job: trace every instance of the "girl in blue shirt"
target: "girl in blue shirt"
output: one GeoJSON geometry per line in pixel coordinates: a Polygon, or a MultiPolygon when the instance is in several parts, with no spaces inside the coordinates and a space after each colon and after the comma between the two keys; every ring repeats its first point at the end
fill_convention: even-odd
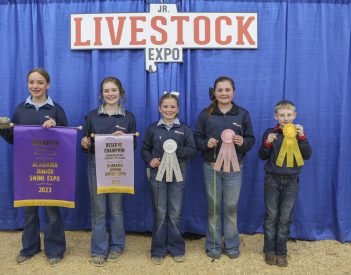
{"type": "MultiPolygon", "coordinates": [[[[15,124],[30,125],[40,125],[46,128],[50,128],[54,126],[67,126],[68,124],[65,112],[60,105],[53,101],[48,94],[48,90],[50,86],[50,76],[43,68],[35,68],[30,71],[27,76],[27,83],[30,94],[25,101],[19,104],[15,110],[12,122],[15,124]]],[[[44,238],[44,249],[48,259],[49,264],[53,266],[57,264],[62,260],[66,247],[64,228],[60,213],[59,207],[44,207],[45,215],[44,238]]],[[[40,228],[38,208],[37,206],[24,207],[24,224],[22,238],[22,249],[16,259],[17,264],[21,264],[25,262],[41,251],[40,238],[40,228]]],[[[4,129],[0,129],[0,134],[8,143],[13,144],[13,129],[8,128],[4,129]]]]}
{"type": "Polygon", "coordinates": [[[196,153],[196,148],[191,129],[177,118],[179,110],[179,100],[177,95],[170,93],[166,93],[161,98],[159,104],[159,111],[161,114],[161,119],[148,127],[143,141],[142,156],[145,161],[150,167],[150,182],[153,206],[153,227],[151,251],[151,258],[154,264],[162,264],[164,257],[169,253],[176,263],[185,261],[185,243],[181,235],[180,224],[186,184],[186,160],[193,157],[196,153]],[[164,175],[162,180],[156,180],[157,175],[164,153],[163,145],[165,141],[171,139],[177,144],[175,153],[177,157],[182,175],[183,181],[178,182],[174,176],[172,182],[166,182],[164,175]]]}
{"type": "Polygon", "coordinates": [[[248,111],[234,103],[235,88],[234,81],[228,77],[222,76],[217,79],[211,92],[211,105],[200,113],[197,122],[194,136],[197,148],[201,151],[204,162],[204,175],[208,207],[208,222],[205,247],[207,255],[211,258],[220,259],[222,252],[222,235],[224,240],[224,252],[229,258],[234,259],[238,258],[240,253],[240,243],[239,234],[237,226],[237,209],[242,180],[242,176],[243,160],[246,153],[251,149],[255,142],[251,121],[248,111]],[[222,144],[221,133],[227,129],[233,130],[235,134],[232,141],[235,147],[240,169],[239,173],[231,170],[228,172],[214,170],[214,165],[222,144]],[[223,202],[223,231],[221,219],[222,204],[223,202]]]}
{"type": "Polygon", "coordinates": [[[123,251],[125,246],[125,234],[122,204],[122,193],[117,193],[97,194],[96,166],[94,141],[90,137],[92,133],[97,134],[103,134],[122,135],[126,133],[135,133],[136,129],[136,124],[134,115],[130,112],[124,109],[125,92],[119,79],[112,77],[107,77],[101,83],[101,94],[102,104],[96,109],[90,112],[86,118],[85,132],[85,137],[82,138],[81,143],[83,150],[89,153],[88,166],[88,173],[89,187],[91,199],[92,225],[91,252],[91,263],[96,266],[103,266],[108,261],[116,261],[123,251]],[[108,232],[106,226],[106,202],[108,203],[110,212],[110,231],[108,232]]]}

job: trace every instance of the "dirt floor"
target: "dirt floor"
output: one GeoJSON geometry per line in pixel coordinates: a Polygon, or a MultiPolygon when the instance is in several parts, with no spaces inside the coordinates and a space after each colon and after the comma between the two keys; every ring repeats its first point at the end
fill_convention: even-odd
{"type": "Polygon", "coordinates": [[[288,245],[289,251],[289,267],[283,268],[264,264],[262,251],[263,235],[259,234],[253,235],[241,235],[241,254],[239,259],[232,260],[223,255],[220,260],[211,261],[204,252],[204,238],[193,240],[186,239],[186,261],[182,263],[175,263],[169,255],[160,267],[151,262],[149,254],[151,239],[149,235],[127,234],[126,241],[126,248],[124,253],[117,262],[108,263],[103,267],[94,267],[89,263],[90,255],[89,251],[90,245],[90,232],[80,231],[66,231],[67,249],[64,260],[58,265],[54,267],[49,266],[43,252],[33,257],[28,263],[17,265],[15,259],[21,244],[21,231],[11,232],[1,231],[0,236],[0,274],[77,274],[155,274],[276,274],[351,274],[351,243],[344,244],[334,241],[320,241],[316,242],[300,241],[293,242],[289,241],[288,245]]]}

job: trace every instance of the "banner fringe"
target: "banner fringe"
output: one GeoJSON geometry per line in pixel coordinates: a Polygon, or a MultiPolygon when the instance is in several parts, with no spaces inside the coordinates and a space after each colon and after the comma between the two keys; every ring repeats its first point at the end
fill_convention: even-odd
{"type": "Polygon", "coordinates": [[[73,201],[53,200],[14,200],[14,207],[36,206],[56,206],[70,208],[75,208],[75,202],[73,201]]]}
{"type": "Polygon", "coordinates": [[[98,187],[97,190],[97,194],[108,193],[124,193],[135,194],[134,189],[134,187],[125,187],[122,186],[118,187],[98,187]]]}

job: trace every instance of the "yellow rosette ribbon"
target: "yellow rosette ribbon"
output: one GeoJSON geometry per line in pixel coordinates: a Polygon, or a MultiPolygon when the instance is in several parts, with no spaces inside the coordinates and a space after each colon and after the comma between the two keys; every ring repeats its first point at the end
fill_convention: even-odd
{"type": "Polygon", "coordinates": [[[290,123],[285,125],[283,129],[283,133],[284,137],[282,145],[276,161],[276,165],[282,167],[286,155],[287,161],[286,166],[289,167],[294,167],[294,156],[298,167],[304,165],[304,162],[298,145],[296,137],[297,133],[294,125],[290,123]]]}

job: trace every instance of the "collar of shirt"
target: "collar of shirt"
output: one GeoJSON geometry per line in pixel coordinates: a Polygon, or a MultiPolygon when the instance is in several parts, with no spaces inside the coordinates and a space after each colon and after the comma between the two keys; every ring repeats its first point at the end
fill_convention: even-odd
{"type": "Polygon", "coordinates": [[[282,129],[280,127],[278,123],[274,128],[274,132],[281,133],[282,133],[282,129]]]}
{"type": "Polygon", "coordinates": [[[50,96],[47,96],[47,100],[43,103],[39,104],[33,102],[31,96],[28,96],[26,100],[25,105],[28,104],[33,105],[36,109],[37,110],[41,107],[47,104],[51,106],[55,106],[54,105],[53,101],[50,96]]]}
{"type": "MultiPolygon", "coordinates": [[[[112,114],[112,115],[116,116],[121,115],[121,116],[125,116],[125,110],[123,106],[122,105],[118,105],[118,111],[112,114]]],[[[98,115],[102,114],[105,115],[109,115],[106,110],[104,104],[101,104],[99,107],[98,111],[98,115]]]]}
{"type": "Polygon", "coordinates": [[[179,118],[176,117],[172,123],[167,125],[162,118],[161,118],[157,124],[157,126],[164,125],[167,127],[171,126],[175,124],[176,125],[180,125],[180,123],[179,118]]]}
{"type": "MultiPolygon", "coordinates": [[[[226,113],[224,114],[227,115],[237,115],[239,112],[238,106],[233,102],[231,102],[232,104],[232,108],[226,113]]],[[[217,105],[212,113],[213,114],[219,115],[223,115],[223,114],[220,110],[218,106],[219,105],[217,105]]]]}

